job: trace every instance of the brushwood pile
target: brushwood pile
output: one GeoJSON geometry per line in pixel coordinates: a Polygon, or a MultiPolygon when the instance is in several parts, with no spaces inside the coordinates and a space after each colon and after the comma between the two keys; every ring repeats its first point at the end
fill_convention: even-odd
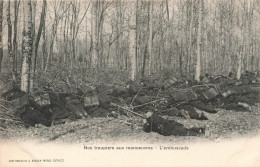
{"type": "MultiPolygon", "coordinates": [[[[28,94],[22,91],[14,85],[7,85],[1,91],[2,98],[5,102],[5,107],[6,111],[1,110],[2,114],[6,113],[5,118],[18,120],[26,126],[34,126],[40,124],[48,127],[53,125],[90,117],[116,117],[121,114],[126,116],[131,115],[139,116],[148,120],[144,126],[144,131],[151,131],[147,123],[152,119],[162,124],[171,124],[166,122],[157,116],[172,116],[190,119],[207,120],[205,112],[213,114],[218,112],[219,109],[231,110],[239,112],[250,112],[250,107],[259,102],[260,84],[260,77],[258,73],[246,71],[238,81],[232,72],[227,76],[217,75],[215,76],[207,74],[200,78],[200,82],[184,77],[176,77],[172,76],[162,79],[143,78],[137,81],[128,81],[121,85],[109,84],[90,85],[84,83],[79,86],[75,87],[66,84],[61,86],[46,85],[42,87],[40,91],[28,94]],[[148,116],[146,113],[155,113],[148,116]]],[[[178,134],[183,135],[195,134],[203,132],[203,129],[184,129],[188,133],[178,134]]],[[[163,130],[159,127],[151,127],[163,135],[169,135],[167,131],[163,130]]],[[[183,129],[182,125],[175,123],[168,127],[175,129],[179,127],[183,129]]],[[[176,130],[172,135],[178,135],[176,130]]]]}

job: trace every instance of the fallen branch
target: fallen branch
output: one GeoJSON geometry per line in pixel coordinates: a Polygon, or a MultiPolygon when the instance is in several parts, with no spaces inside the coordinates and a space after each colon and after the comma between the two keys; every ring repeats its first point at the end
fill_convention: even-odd
{"type": "MultiPolygon", "coordinates": [[[[84,129],[89,127],[89,125],[88,125],[75,129],[71,129],[68,131],[61,133],[50,138],[48,139],[51,141],[58,139],[58,138],[67,134],[72,133],[76,131],[84,129]]],[[[102,121],[101,123],[105,122],[106,121],[102,121]]]]}
{"type": "Polygon", "coordinates": [[[135,108],[141,107],[146,105],[151,104],[165,100],[165,98],[163,98],[149,102],[139,105],[132,107],[135,108]]]}
{"type": "MultiPolygon", "coordinates": [[[[51,141],[56,140],[56,139],[69,133],[72,133],[76,131],[75,129],[70,129],[70,130],[62,133],[50,138],[49,140],[51,141]]],[[[84,126],[86,127],[79,128],[82,129],[87,127],[89,126],[84,126]]]]}
{"type": "Polygon", "coordinates": [[[131,110],[126,107],[121,106],[117,104],[111,102],[111,105],[124,110],[138,116],[142,118],[145,118],[145,116],[135,112],[131,110]]]}

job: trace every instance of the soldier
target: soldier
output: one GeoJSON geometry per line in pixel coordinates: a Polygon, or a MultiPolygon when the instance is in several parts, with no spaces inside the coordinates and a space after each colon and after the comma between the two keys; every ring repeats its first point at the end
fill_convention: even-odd
{"type": "Polygon", "coordinates": [[[152,132],[150,131],[156,132],[162,135],[167,136],[173,135],[176,136],[195,136],[205,134],[205,128],[196,128],[194,127],[189,129],[185,127],[181,124],[173,120],[169,120],[165,119],[158,115],[152,112],[149,112],[145,114],[146,119],[144,121],[143,130],[146,132],[152,132]]]}

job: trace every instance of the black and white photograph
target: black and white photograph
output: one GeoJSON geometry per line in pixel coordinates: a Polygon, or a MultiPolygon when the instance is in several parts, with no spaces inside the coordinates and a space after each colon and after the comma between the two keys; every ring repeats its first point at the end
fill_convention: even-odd
{"type": "Polygon", "coordinates": [[[184,166],[260,166],[260,161],[260,119],[260,0],[254,0],[0,0],[0,166],[6,167],[15,166],[184,166]]]}

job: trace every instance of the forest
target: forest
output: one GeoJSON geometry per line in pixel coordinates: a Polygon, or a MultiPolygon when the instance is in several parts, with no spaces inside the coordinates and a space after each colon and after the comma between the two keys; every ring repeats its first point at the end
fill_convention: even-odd
{"type": "MultiPolygon", "coordinates": [[[[260,1],[256,0],[135,0],[128,1],[122,0],[43,0],[39,1],[23,0],[0,0],[0,92],[2,96],[1,107],[2,132],[9,125],[10,121],[17,126],[22,124],[26,127],[41,124],[51,126],[80,118],[86,118],[90,115],[105,118],[126,119],[125,125],[140,128],[140,118],[147,119],[143,127],[144,131],[155,131],[162,135],[197,135],[206,131],[205,127],[208,123],[201,120],[214,120],[219,108],[226,114],[225,110],[230,110],[232,116],[237,115],[235,111],[256,112],[256,116],[247,116],[253,119],[249,129],[259,127],[257,121],[260,115],[258,109],[260,84],[260,1]],[[200,120],[199,127],[185,128],[178,121],[174,124],[157,115],[180,117],[186,121],[192,119],[200,120]],[[150,125],[153,121],[164,126],[164,130],[155,127],[151,130],[150,125]],[[5,114],[4,110],[10,111],[11,115],[5,114]],[[151,115],[151,111],[156,114],[151,115]]],[[[66,135],[68,131],[60,134],[66,135]]],[[[221,133],[218,128],[216,133],[221,133]]]]}

